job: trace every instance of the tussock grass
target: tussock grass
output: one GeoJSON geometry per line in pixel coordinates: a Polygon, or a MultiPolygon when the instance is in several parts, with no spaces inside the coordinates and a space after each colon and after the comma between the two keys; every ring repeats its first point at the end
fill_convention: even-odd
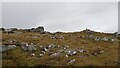
{"type": "MultiPolygon", "coordinates": [[[[84,47],[84,49],[90,53],[94,52],[95,50],[94,51],[93,47],[102,49],[104,52],[103,54],[99,54],[96,56],[86,56],[85,53],[77,53],[77,55],[71,56],[67,58],[63,52],[63,54],[62,56],[52,57],[49,56],[49,52],[46,53],[43,57],[39,57],[40,51],[40,50],[38,47],[36,52],[34,52],[36,55],[32,57],[29,55],[32,54],[28,52],[24,52],[21,48],[21,45],[14,49],[3,52],[3,57],[3,61],[2,62],[3,66],[37,66],[42,65],[59,66],[78,66],[114,66],[118,64],[114,61],[118,61],[118,42],[114,42],[106,41],[108,42],[102,41],[96,41],[91,39],[81,38],[76,38],[76,36],[88,35],[87,33],[83,32],[65,33],[55,33],[59,36],[64,36],[64,39],[51,39],[50,37],[55,35],[47,33],[46,34],[42,34],[35,32],[22,32],[22,30],[20,34],[11,34],[3,33],[2,36],[2,44],[10,44],[9,40],[15,40],[15,45],[16,43],[16,42],[23,43],[21,42],[33,43],[37,45],[38,46],[42,45],[46,45],[53,44],[61,46],[61,47],[65,45],[69,45],[71,47],[68,49],[77,49],[83,47],[84,47]],[[76,61],[74,63],[70,64],[68,64],[68,61],[72,59],[76,59],[76,61]],[[81,56],[85,56],[83,58],[79,57],[81,56]],[[82,43],[85,42],[86,42],[86,44],[82,43]],[[6,55],[4,55],[4,54],[8,54],[6,55]]],[[[110,34],[96,32],[92,35],[102,37],[114,37],[112,36],[114,35],[110,34]]],[[[57,48],[52,50],[52,53],[55,53],[59,48],[57,50],[57,48]]]]}

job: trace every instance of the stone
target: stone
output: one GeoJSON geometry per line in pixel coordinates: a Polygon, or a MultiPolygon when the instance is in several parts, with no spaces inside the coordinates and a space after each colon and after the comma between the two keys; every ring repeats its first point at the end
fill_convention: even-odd
{"type": "Polygon", "coordinates": [[[91,55],[96,56],[99,54],[103,54],[104,52],[105,51],[98,48],[93,52],[92,51],[91,55]]]}
{"type": "Polygon", "coordinates": [[[82,35],[81,37],[83,38],[86,37],[82,35]]]}
{"type": "Polygon", "coordinates": [[[50,50],[49,46],[45,45],[41,46],[40,45],[40,49],[45,52],[46,52],[50,50]]]}
{"type": "Polygon", "coordinates": [[[26,44],[22,45],[22,49],[25,51],[27,51],[31,52],[36,51],[35,45],[31,44],[29,46],[26,42],[26,44]]]}
{"type": "Polygon", "coordinates": [[[58,38],[63,39],[64,39],[64,36],[61,36],[58,38]]]}
{"type": "Polygon", "coordinates": [[[107,41],[110,39],[108,37],[105,37],[100,40],[107,41]]]}
{"type": "Polygon", "coordinates": [[[34,32],[38,32],[43,33],[44,31],[44,27],[42,26],[40,26],[36,28],[31,28],[30,31],[34,32]]]}
{"type": "Polygon", "coordinates": [[[100,50],[96,53],[100,54],[104,53],[104,50],[100,50]]]}
{"type": "Polygon", "coordinates": [[[93,52],[92,54],[91,52],[91,56],[97,56],[98,53],[97,52],[93,52]]]}
{"type": "Polygon", "coordinates": [[[58,63],[60,62],[55,62],[58,63]]]}
{"type": "Polygon", "coordinates": [[[92,35],[87,35],[86,37],[90,39],[93,39],[95,37],[92,35]]]}
{"type": "Polygon", "coordinates": [[[112,39],[111,38],[111,42],[114,42],[116,40],[112,39]]]}
{"type": "Polygon", "coordinates": [[[94,38],[94,36],[93,35],[89,35],[90,38],[94,38]]]}
{"type": "Polygon", "coordinates": [[[12,49],[16,47],[16,45],[10,45],[6,46],[4,45],[0,45],[0,52],[7,51],[7,50],[12,49]]]}
{"type": "Polygon", "coordinates": [[[79,52],[84,52],[84,49],[81,48],[81,49],[76,50],[79,52]]]}
{"type": "Polygon", "coordinates": [[[47,52],[49,50],[47,48],[43,48],[45,49],[43,50],[47,52]]]}
{"type": "Polygon", "coordinates": [[[28,45],[26,44],[27,45],[22,45],[22,49],[25,51],[28,51],[28,45]]]}
{"type": "Polygon", "coordinates": [[[16,47],[16,45],[8,45],[8,47],[7,45],[8,49],[12,49],[16,47]]]}
{"type": "Polygon", "coordinates": [[[29,31],[35,32],[37,30],[35,28],[31,28],[31,30],[29,31]]]}
{"type": "Polygon", "coordinates": [[[67,50],[69,51],[64,51],[66,52],[68,56],[76,55],[77,51],[71,50],[67,50]]]}
{"type": "Polygon", "coordinates": [[[0,45],[0,52],[6,51],[8,49],[7,46],[3,45],[0,45]]]}
{"type": "Polygon", "coordinates": [[[72,59],[71,61],[70,59],[68,63],[72,63],[76,61],[76,59],[72,59]]]}
{"type": "Polygon", "coordinates": [[[60,53],[53,53],[55,54],[51,54],[50,56],[59,56],[60,53]]]}
{"type": "Polygon", "coordinates": [[[59,46],[53,45],[55,44],[51,44],[47,47],[52,48],[57,48],[59,46]]]}
{"type": "Polygon", "coordinates": [[[56,38],[52,36],[52,37],[49,38],[54,39],[56,38]]]}
{"type": "Polygon", "coordinates": [[[44,54],[40,54],[40,57],[44,56],[42,55],[44,54]]]}
{"type": "Polygon", "coordinates": [[[44,31],[44,27],[40,26],[37,28],[36,27],[36,31],[39,32],[43,33],[44,31]]]}
{"type": "Polygon", "coordinates": [[[64,55],[67,57],[68,57],[68,55],[64,55]]]}
{"type": "Polygon", "coordinates": [[[33,54],[32,52],[31,57],[35,56],[34,52],[33,54]]]}
{"type": "Polygon", "coordinates": [[[96,37],[95,36],[95,41],[100,41],[101,39],[102,38],[96,37]]]}
{"type": "Polygon", "coordinates": [[[68,48],[64,47],[63,50],[64,48],[64,50],[68,48]]]}
{"type": "Polygon", "coordinates": [[[13,33],[15,32],[11,29],[5,29],[4,32],[9,33],[13,33]]]}
{"type": "Polygon", "coordinates": [[[87,44],[87,42],[82,42],[83,44],[87,44]]]}
{"type": "Polygon", "coordinates": [[[35,36],[31,37],[34,38],[38,38],[35,36]]]}
{"type": "Polygon", "coordinates": [[[28,46],[28,51],[36,51],[35,45],[32,44],[28,46]]]}
{"type": "Polygon", "coordinates": [[[47,52],[44,51],[40,51],[44,54],[47,52]]]}

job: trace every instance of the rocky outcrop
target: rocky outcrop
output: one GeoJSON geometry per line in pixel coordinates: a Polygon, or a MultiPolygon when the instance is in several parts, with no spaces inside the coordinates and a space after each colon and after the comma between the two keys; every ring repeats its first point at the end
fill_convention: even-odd
{"type": "Polygon", "coordinates": [[[42,26],[40,26],[36,28],[31,28],[30,31],[35,32],[45,33],[44,32],[44,27],[42,26]]]}

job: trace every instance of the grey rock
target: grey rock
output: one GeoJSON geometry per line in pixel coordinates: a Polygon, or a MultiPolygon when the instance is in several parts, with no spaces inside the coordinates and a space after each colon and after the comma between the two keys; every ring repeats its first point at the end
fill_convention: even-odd
{"type": "Polygon", "coordinates": [[[100,41],[101,39],[102,38],[96,37],[95,36],[95,41],[100,41]]]}
{"type": "Polygon", "coordinates": [[[16,45],[10,45],[6,46],[4,45],[0,45],[0,52],[7,51],[7,50],[12,49],[16,47],[16,45]]]}
{"type": "Polygon", "coordinates": [[[39,28],[31,28],[30,31],[34,32],[38,32],[43,33],[44,31],[44,27],[42,26],[37,27],[39,28]]]}
{"type": "Polygon", "coordinates": [[[68,63],[72,63],[76,61],[76,59],[72,59],[71,61],[70,59],[68,63]]]}
{"type": "Polygon", "coordinates": [[[29,45],[28,47],[28,51],[36,51],[35,45],[29,45]]]}
{"type": "Polygon", "coordinates": [[[25,51],[30,51],[28,52],[36,51],[35,45],[31,44],[29,46],[26,42],[26,44],[22,45],[22,49],[25,51]]]}
{"type": "Polygon", "coordinates": [[[53,45],[55,44],[51,44],[47,47],[52,48],[57,48],[59,46],[53,45]]]}
{"type": "Polygon", "coordinates": [[[81,49],[76,50],[79,52],[84,52],[84,49],[81,48],[81,49]]]}
{"type": "Polygon", "coordinates": [[[111,38],[110,41],[113,42],[116,40],[111,38]]]}
{"type": "Polygon", "coordinates": [[[66,55],[64,56],[68,57],[70,56],[66,55]]]}
{"type": "Polygon", "coordinates": [[[7,46],[9,48],[7,49],[12,49],[16,47],[16,45],[11,45],[7,46]]]}
{"type": "Polygon", "coordinates": [[[53,54],[49,55],[51,56],[59,56],[61,54],[59,53],[55,53],[53,54]]]}
{"type": "Polygon", "coordinates": [[[42,55],[44,54],[40,54],[40,57],[44,56],[42,55]]]}
{"type": "Polygon", "coordinates": [[[50,50],[49,46],[43,45],[39,47],[41,48],[40,49],[45,52],[46,52],[50,50]]]}
{"type": "Polygon", "coordinates": [[[105,53],[104,52],[104,50],[100,50],[96,53],[101,54],[105,53]]]}
{"type": "Polygon", "coordinates": [[[73,50],[66,50],[65,53],[67,53],[68,56],[76,55],[77,51],[73,50]]]}
{"type": "Polygon", "coordinates": [[[108,37],[105,37],[100,40],[107,41],[110,39],[108,37]]]}

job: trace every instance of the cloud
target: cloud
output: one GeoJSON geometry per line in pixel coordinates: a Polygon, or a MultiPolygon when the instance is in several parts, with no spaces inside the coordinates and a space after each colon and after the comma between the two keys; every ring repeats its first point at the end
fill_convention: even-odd
{"type": "Polygon", "coordinates": [[[118,3],[112,2],[82,2],[84,3],[80,2],[38,2],[40,3],[32,2],[31,3],[25,2],[18,2],[14,3],[3,3],[3,27],[7,27],[8,28],[12,27],[23,28],[27,28],[36,27],[40,25],[43,25],[47,31],[53,31],[51,32],[58,31],[81,31],[82,29],[89,28],[93,30],[105,32],[116,32],[118,29],[118,21],[117,17],[118,14],[117,9],[118,11],[117,4],[118,3]]]}
{"type": "Polygon", "coordinates": [[[120,0],[0,0],[3,2],[118,2],[120,0]]]}

